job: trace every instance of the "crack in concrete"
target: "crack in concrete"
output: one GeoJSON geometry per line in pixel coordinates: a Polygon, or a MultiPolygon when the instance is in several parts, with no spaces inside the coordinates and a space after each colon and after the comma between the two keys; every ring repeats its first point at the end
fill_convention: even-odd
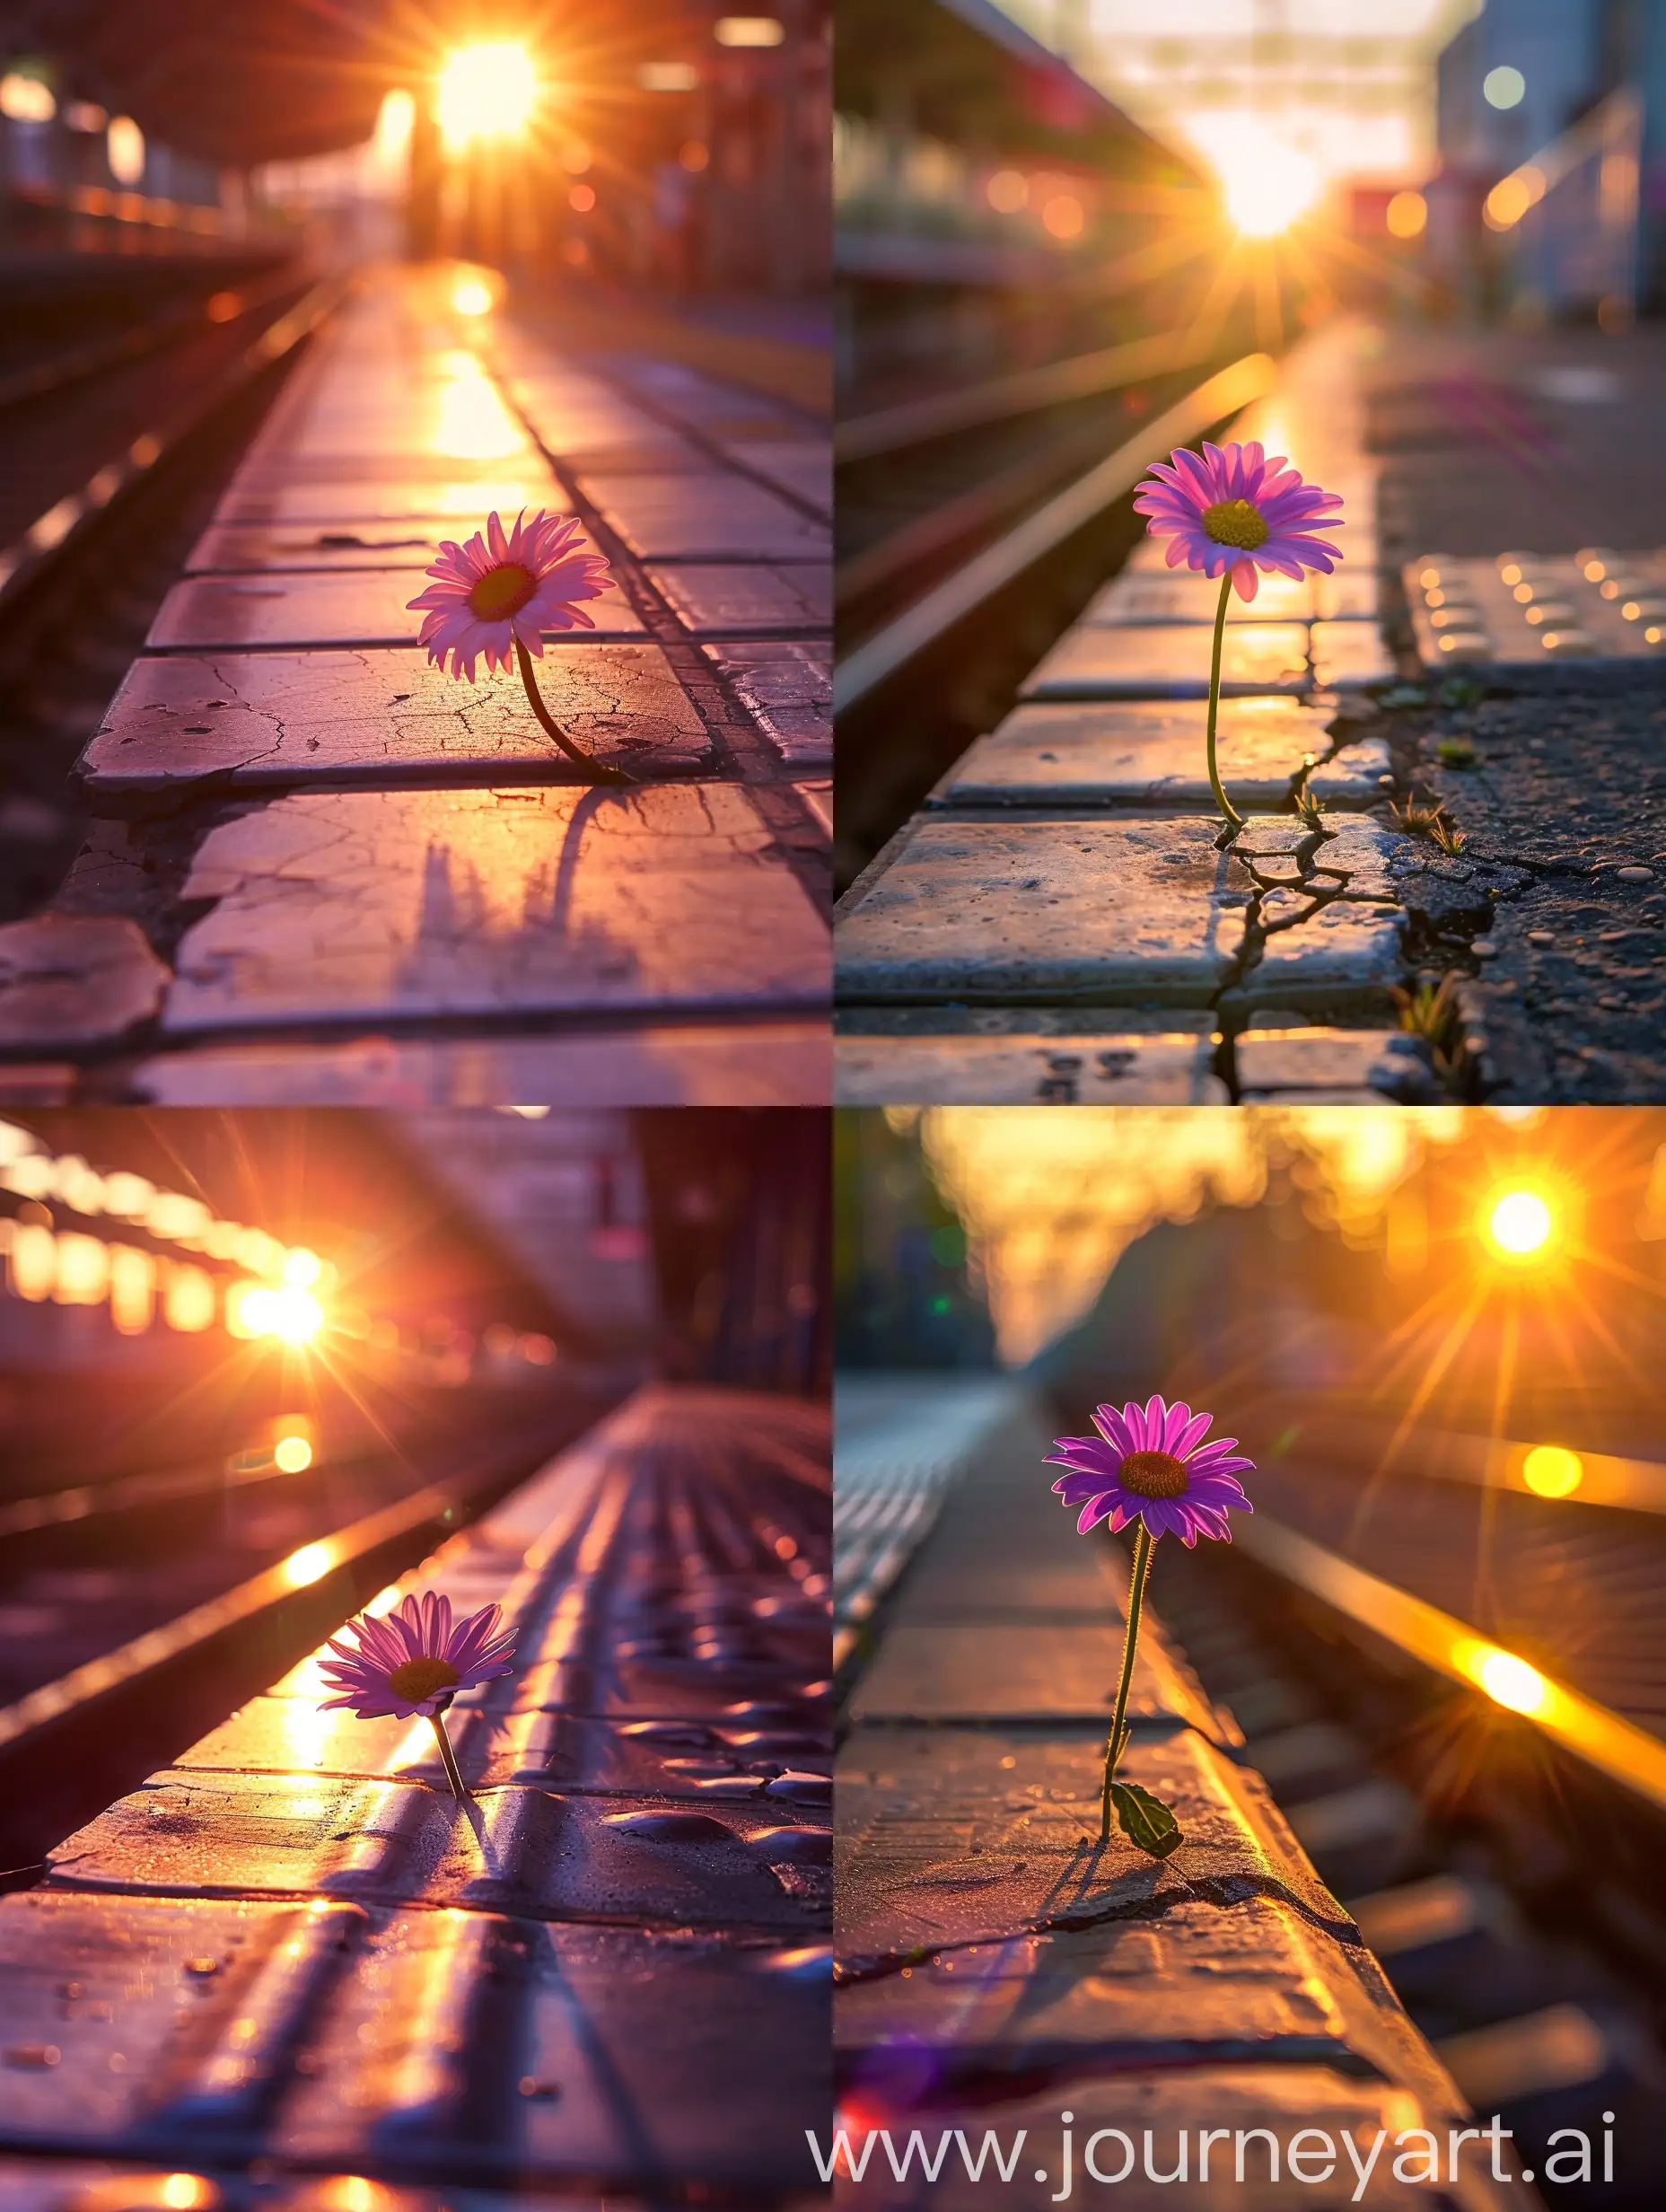
{"type": "MultiPolygon", "coordinates": [[[[1021,1926],[981,1931],[960,1939],[893,1950],[850,1953],[835,1961],[835,1980],[841,1986],[876,1982],[943,1956],[1040,1935],[1074,1932],[1104,1925],[1160,1923],[1175,1907],[1201,1902],[1226,1909],[1260,1898],[1285,1905],[1310,1927],[1351,1947],[1363,1949],[1363,1939],[1354,1920],[1339,1909],[1335,1916],[1324,1914],[1276,1875],[1247,1872],[1183,1879],[1184,1886],[1161,1895],[1094,1904],[1084,1899],[1056,1911],[1041,1913],[1021,1926]]],[[[1167,1871],[1177,1872],[1172,1857],[1161,1863],[1167,1871]]]]}
{"type": "MultiPolygon", "coordinates": [[[[1212,1065],[1235,1105],[1243,1102],[1235,1051],[1241,1031],[1231,1021],[1230,996],[1249,991],[1271,937],[1303,928],[1335,905],[1375,907],[1408,915],[1403,900],[1390,893],[1352,890],[1356,871],[1322,859],[1325,847],[1340,841],[1341,832],[1322,820],[1305,828],[1290,851],[1275,853],[1256,849],[1243,842],[1241,831],[1222,847],[1245,869],[1253,888],[1245,910],[1243,935],[1226,975],[1210,1001],[1220,1039],[1212,1065]],[[1296,911],[1284,915],[1269,915],[1269,901],[1285,892],[1302,901],[1296,911]],[[1293,863],[1295,873],[1270,873],[1261,863],[1293,863]]],[[[1327,754],[1300,768],[1291,778],[1291,796],[1297,798],[1313,768],[1333,759],[1353,738],[1337,738],[1327,754]]],[[[1348,820],[1376,821],[1369,812],[1348,820]]]]}

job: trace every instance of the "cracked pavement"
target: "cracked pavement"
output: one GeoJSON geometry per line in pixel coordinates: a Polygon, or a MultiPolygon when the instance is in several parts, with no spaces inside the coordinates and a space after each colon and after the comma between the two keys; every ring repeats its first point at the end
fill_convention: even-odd
{"type": "Polygon", "coordinates": [[[1277,586],[1265,610],[1236,608],[1228,627],[1220,750],[1223,782],[1250,824],[1214,877],[1197,864],[1200,830],[1219,821],[1203,772],[1202,705],[1212,608],[1148,539],[1039,664],[1001,726],[975,743],[841,901],[837,933],[839,1094],[851,1102],[1197,1102],[1236,1101],[1619,1102],[1666,1097],[1666,663],[1637,659],[1625,674],[1448,668],[1424,680],[1401,573],[1435,546],[1462,558],[1514,545],[1563,556],[1582,544],[1652,549],[1661,537],[1653,441],[1639,437],[1657,382],[1660,338],[1377,331],[1355,323],[1317,334],[1287,356],[1282,391],[1230,427],[1235,439],[1274,431],[1304,472],[1345,495],[1346,561],[1335,578],[1277,586]]]}
{"type": "MultiPolygon", "coordinates": [[[[1158,1558],[1139,1648],[1127,1772],[1176,1811],[1183,1839],[1162,1861],[1141,1854],[1118,1829],[1098,1847],[1099,1788],[1120,1644],[1128,1552],[1101,1531],[1083,1541],[1067,1513],[1041,1511],[1012,1470],[1048,1449],[1039,1408],[1018,1388],[960,1450],[939,1513],[903,1526],[907,1573],[892,1559],[870,1636],[850,1660],[837,1765],[835,2046],[842,2086],[929,2123],[1013,2131],[1039,2092],[1083,2113],[1097,2083],[1114,2076],[1122,2110],[1150,2078],[1179,2078],[1194,2110],[1209,2091],[1209,2067],[1238,2067],[1249,2111],[1267,2116],[1297,2094],[1311,2113],[1328,2069],[1389,2084],[1434,2115],[1460,2109],[1456,2089],[1399,2005],[1349,1914],[1320,1879],[1245,1751],[1236,1724],[1207,1700],[1160,1623],[1166,1560],[1158,1558]]],[[[908,1444],[927,1427],[955,1432],[954,1381],[918,1377],[910,1404],[887,1377],[892,1449],[871,1400],[848,1416],[864,1441],[856,1483],[841,1502],[853,1531],[881,1508],[908,1444]]]]}
{"type": "Polygon", "coordinates": [[[25,950],[0,981],[0,1077],[67,1098],[241,1100],[267,1083],[286,1100],[381,1098],[387,1085],[484,1104],[536,1064],[541,1093],[711,1100],[731,1059],[737,1100],[795,1104],[826,1097],[829,731],[825,434],[808,419],[711,376],[623,353],[580,362],[508,322],[461,351],[424,298],[422,272],[391,268],[353,299],[274,404],[76,769],[93,828],[53,902],[52,1023],[25,950]],[[434,543],[476,528],[490,505],[577,511],[620,586],[592,605],[595,628],[547,636],[537,678],[553,721],[582,749],[635,780],[626,791],[597,790],[538,724],[513,672],[456,680],[429,664],[408,609],[434,543]],[[444,458],[460,388],[472,423],[492,430],[491,461],[444,458]]]}

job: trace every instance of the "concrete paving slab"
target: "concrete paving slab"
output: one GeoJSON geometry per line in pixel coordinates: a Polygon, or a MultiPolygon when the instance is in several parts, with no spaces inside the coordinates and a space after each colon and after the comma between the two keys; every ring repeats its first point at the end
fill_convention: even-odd
{"type": "MultiPolygon", "coordinates": [[[[373,1934],[340,1986],[272,2142],[276,2155],[314,2169],[385,2170],[390,2158],[418,2182],[442,2171],[522,2191],[541,2182],[659,2193],[669,2173],[697,2190],[767,2190],[791,2201],[815,2181],[803,2134],[805,2118],[830,2110],[827,1955],[814,1947],[732,1944],[692,1929],[654,1939],[629,1930],[482,1921],[482,1914],[400,1913],[373,1934]],[[481,2131],[469,2117],[513,2101],[504,2126],[481,2131]],[[481,2024],[466,2036],[457,2031],[469,2004],[481,2024]]],[[[482,2212],[499,2202],[469,2196],[482,2212]]]]}
{"type": "Polygon", "coordinates": [[[1259,1777],[1236,1765],[1191,1727],[1134,1739],[1124,1759],[1123,1777],[1160,1795],[1179,1820],[1184,1839],[1163,1861],[1139,1852],[1115,1826],[1107,1848],[1097,1851],[1104,1747],[1102,1734],[977,1727],[857,1726],[842,1749],[837,1767],[836,1944],[847,1980],[926,1953],[1127,1920],[1149,1921],[1178,1904],[1205,1899],[1216,1907],[1241,1905],[1255,1897],[1283,1900],[1317,1929],[1351,1944],[1359,1940],[1350,1918],[1315,1875],[1259,1777]]]}
{"type": "MultiPolygon", "coordinates": [[[[1219,602],[1220,583],[1184,568],[1153,571],[1130,568],[1109,584],[1090,604],[1079,620],[1085,625],[1101,627],[1192,624],[1214,625],[1219,602]]],[[[1262,573],[1254,601],[1244,601],[1234,589],[1228,601],[1228,623],[1305,621],[1313,619],[1316,611],[1312,578],[1293,579],[1262,573]]]]}
{"type": "MultiPolygon", "coordinates": [[[[327,1710],[302,1699],[266,1696],[252,1698],[180,1755],[178,1769],[282,1776],[327,1775],[338,1779],[418,1778],[444,1787],[444,1774],[429,1723],[385,1718],[364,1720],[344,1710],[327,1710]]],[[[504,1579],[501,1575],[478,1602],[495,1602],[504,1595],[504,1579]]]]}
{"type": "Polygon", "coordinates": [[[782,642],[706,645],[704,650],[785,760],[795,765],[815,765],[832,761],[832,649],[830,642],[782,642]]]}
{"type": "Polygon", "coordinates": [[[1355,2071],[1365,2058],[1347,2014],[1363,2015],[1367,2035],[1374,2006],[1360,1985],[1355,1950],[1315,1931],[1284,1900],[1253,1896],[1229,1907],[1177,1901],[1156,1919],[1046,1936],[1022,1936],[936,1954],[915,1968],[907,1984],[892,1975],[846,1986],[835,2006],[837,2047],[847,2058],[865,2052],[870,2079],[881,2073],[888,2054],[925,2042],[938,2057],[941,2076],[979,2075],[986,2082],[1089,2065],[1095,2071],[1135,2066],[1328,2062],[1355,2071]]]}
{"type": "MultiPolygon", "coordinates": [[[[934,794],[937,806],[1108,805],[1150,810],[1215,811],[1206,772],[1204,705],[1130,700],[1118,703],[1025,704],[969,749],[934,794]]],[[[1223,700],[1217,724],[1218,758],[1223,783],[1240,809],[1271,810],[1288,803],[1293,777],[1308,757],[1320,759],[1331,748],[1335,699],[1260,697],[1223,700]]],[[[1391,765],[1384,740],[1359,740],[1312,770],[1308,787],[1328,807],[1363,807],[1380,802],[1391,765]]]]}
{"type": "MultiPolygon", "coordinates": [[[[1341,814],[1334,821],[1326,820],[1324,839],[1312,850],[1309,865],[1318,876],[1346,876],[1349,895],[1388,900],[1397,897],[1397,873],[1419,856],[1418,842],[1390,828],[1383,820],[1355,814],[1341,814]]],[[[1251,824],[1252,837],[1261,825],[1251,824]]]]}
{"type": "MultiPolygon", "coordinates": [[[[940,1514],[911,1564],[904,1601],[907,1621],[917,1625],[976,1625],[987,1622],[1051,1628],[1062,1640],[1081,1625],[1101,1630],[1109,1621],[1120,1634],[1129,1576],[1127,1553],[1114,1540],[1085,1541],[1075,1528],[1075,1518],[1050,1494],[1037,1497],[1062,1471],[1044,1465],[1057,1424],[1044,1424],[1040,1409],[1030,1409],[1022,1424],[1013,1422],[960,1474],[950,1509],[940,1514]]],[[[1172,1673],[1176,1664],[1159,1618],[1147,1607],[1143,1639],[1157,1663],[1172,1673]]],[[[1213,1723],[1219,1741],[1233,1741],[1221,1715],[1213,1723]]]]}
{"type": "Polygon", "coordinates": [[[464,538],[483,526],[490,511],[513,515],[523,508],[566,512],[571,508],[540,461],[514,472],[500,470],[488,477],[429,476],[387,481],[298,484],[269,490],[245,489],[235,480],[215,511],[215,523],[289,527],[303,523],[356,525],[409,522],[424,518],[447,518],[452,524],[448,535],[464,538]]]}
{"type": "MultiPolygon", "coordinates": [[[[1268,935],[1261,959],[1244,978],[1243,991],[1257,1005],[1293,1008],[1320,1018],[1335,1013],[1387,1007],[1390,988],[1404,979],[1405,958],[1400,932],[1403,917],[1392,908],[1337,900],[1293,927],[1268,935]]],[[[1293,893],[1273,893],[1263,907],[1269,920],[1296,908],[1293,893]]]]}
{"type": "Polygon", "coordinates": [[[826,930],[772,835],[740,788],[709,785],[617,791],[548,787],[487,790],[293,794],[212,830],[197,856],[182,896],[215,902],[183,938],[163,1024],[176,1037],[226,1027],[420,1018],[446,1014],[646,1013],[680,1008],[813,1011],[827,990],[826,930]]]}
{"type": "MultiPolygon", "coordinates": [[[[421,570],[432,563],[442,539],[456,538],[462,524],[455,518],[426,517],[389,523],[334,526],[326,523],[287,526],[216,524],[208,528],[187,558],[184,574],[311,571],[334,573],[356,570],[421,570]]],[[[557,498],[547,503],[553,511],[569,511],[557,498]]],[[[413,582],[407,596],[414,596],[421,585],[413,582]]]]}
{"type": "Polygon", "coordinates": [[[793,787],[829,843],[834,832],[833,812],[833,785],[831,779],[806,778],[801,776],[794,779],[793,787]]]}
{"type": "Polygon", "coordinates": [[[834,1045],[836,1102],[849,1105],[969,1103],[1004,1104],[1215,1104],[1227,1102],[1228,1093],[1214,1072],[1214,1038],[1197,1035],[1122,1035],[1107,1033],[1068,1038],[1015,1035],[917,1038],[843,1036],[834,1045]]]}
{"type": "Polygon", "coordinates": [[[1183,818],[1158,821],[1072,820],[993,822],[938,817],[916,822],[890,867],[842,910],[837,934],[841,992],[850,999],[991,999],[1070,997],[1112,1005],[1127,1000],[1179,1005],[1205,1005],[1224,981],[1243,938],[1245,878],[1241,865],[1214,849],[1213,824],[1183,818]]]}
{"type": "Polygon", "coordinates": [[[39,1053],[111,1044],[159,1013],[171,975],[135,923],[122,917],[47,913],[0,926],[0,1051],[39,1053]]]}
{"type": "Polygon", "coordinates": [[[1436,1088],[1428,1059],[1411,1035],[1397,1031],[1308,1028],[1290,1031],[1256,1030],[1239,1037],[1233,1051],[1239,1093],[1246,1098],[1267,1093],[1352,1091],[1409,1102],[1433,1100],[1436,1088]]]}
{"type": "MultiPolygon", "coordinates": [[[[830,1779],[819,1795],[811,1785],[830,1767],[831,1743],[829,1731],[679,1720],[606,1720],[553,1710],[504,1714],[483,1708],[456,1708],[451,1728],[454,1750],[469,1786],[487,1792],[518,1781],[566,1794],[673,1797],[697,1804],[760,1804],[773,1815],[784,1802],[825,1806],[830,1800],[830,1779]],[[793,1800],[772,1798],[768,1785],[785,1767],[798,1778],[793,1800]]],[[[427,1722],[366,1721],[339,1711],[320,1711],[294,1698],[263,1697],[253,1700],[179,1756],[175,1770],[283,1775],[320,1774],[344,1780],[416,1780],[443,1795],[447,1778],[427,1722]]],[[[501,1574],[460,1580],[425,1576],[423,1588],[445,1591],[460,1611],[502,1599],[507,1583],[501,1574]]]]}
{"type": "Polygon", "coordinates": [[[506,386],[547,450],[566,458],[581,458],[604,449],[636,449],[652,466],[709,467],[709,461],[683,436],[608,387],[597,383],[577,391],[564,378],[527,373],[510,376],[506,386]]]}
{"type": "MultiPolygon", "coordinates": [[[[1097,1615],[1062,1630],[1059,1625],[985,1617],[969,1620],[916,1620],[911,1612],[892,1625],[849,1702],[855,1721],[988,1722],[1106,1721],[1111,1712],[1121,1661],[1123,1624],[1121,1601],[1113,1592],[1097,1615]]],[[[1217,1734],[1215,1718],[1195,1687],[1176,1667],[1160,1639],[1141,1640],[1127,1715],[1135,1725],[1188,1725],[1217,1734]]],[[[1044,1494],[1040,1504],[1051,1511],[1057,1502],[1044,1494]]]]}
{"type": "Polygon", "coordinates": [[[814,1726],[816,1703],[827,1694],[829,1654],[824,1623],[814,1647],[801,1646],[796,1671],[787,1670],[785,1655],[723,1663],[644,1654],[605,1667],[568,1660],[542,1666],[522,1690],[516,1710],[566,1711],[631,1717],[695,1718],[717,1724],[764,1699],[773,1713],[792,1704],[802,1711],[804,1726],[814,1726]]]}
{"type": "MultiPolygon", "coordinates": [[[[450,779],[479,783],[512,775],[530,780],[573,781],[581,772],[539,726],[517,677],[482,670],[473,683],[443,674],[417,649],[152,655],[136,660],[77,767],[83,787],[110,801],[209,784],[227,789],[450,779]]],[[[708,763],[711,744],[705,726],[657,645],[591,643],[550,646],[538,665],[539,687],[550,713],[583,748],[639,776],[686,772],[708,763]]]]}
{"type": "Polygon", "coordinates": [[[725,448],[732,458],[747,469],[764,477],[785,491],[830,514],[833,505],[833,468],[831,449],[824,440],[730,441],[725,448]]]}
{"type": "Polygon", "coordinates": [[[0,1967],[7,1986],[7,2064],[3,2126],[7,2143],[116,2147],[155,2123],[182,2095],[219,2080],[224,2120],[241,2103],[245,2123],[254,2116],[255,2096],[280,2070],[281,2030],[326,1982],[343,1948],[363,1940],[367,1917],[356,1905],[134,1896],[122,1900],[117,1921],[107,1899],[38,1890],[21,1895],[0,1918],[0,1967]],[[230,2062],[241,2039],[242,2066],[215,2060],[221,2051],[230,2062]],[[250,2032],[237,2038],[238,2020],[248,2020],[250,2032]]]}
{"type": "Polygon", "coordinates": [[[1328,688],[1345,689],[1393,684],[1399,678],[1399,666],[1376,625],[1363,621],[1318,621],[1311,627],[1311,644],[1315,680],[1328,688]]]}
{"type": "MultiPolygon", "coordinates": [[[[771,2175],[788,2187],[806,2159],[801,2121],[828,2098],[829,1980],[819,1947],[579,1926],[555,1927],[444,1909],[368,1916],[360,1908],[131,1897],[120,1900],[39,1891],[7,1917],[1,1935],[13,2018],[4,2126],[12,2147],[98,2149],[178,2164],[246,2155],[258,2143],[312,2164],[443,2165],[500,2181],[576,2171],[642,2181],[670,2171],[732,2184],[771,2175]],[[514,2128],[481,2130],[466,2123],[519,2080],[514,2128]],[[709,2023],[713,2032],[689,2041],[688,2018],[709,2023]],[[479,2014],[478,2032],[460,2035],[460,2021],[479,2014]]],[[[99,2200],[129,2208],[166,2206],[130,2179],[127,2193],[99,2200]]]]}
{"type": "MultiPolygon", "coordinates": [[[[334,574],[191,578],[172,586],[158,612],[145,643],[148,650],[214,650],[295,648],[321,645],[416,646],[425,616],[407,604],[423,590],[423,577],[398,568],[386,571],[352,570],[334,574]]],[[[594,628],[545,631],[550,639],[569,644],[644,636],[645,626],[622,590],[617,588],[585,604],[594,628]]]]}
{"type": "MultiPolygon", "coordinates": [[[[1200,639],[1197,626],[1151,626],[1119,628],[1080,627],[1067,631],[1020,688],[1020,697],[1037,699],[1207,698],[1209,687],[1211,649],[1206,634],[1200,639]]],[[[1302,693],[1317,688],[1308,665],[1306,630],[1301,624],[1229,624],[1221,663],[1223,696],[1253,693],[1302,693]]]]}
{"type": "Polygon", "coordinates": [[[644,351],[614,356],[609,364],[624,385],[646,396],[656,408],[718,439],[779,440],[802,436],[802,422],[776,408],[760,393],[683,363],[644,351]]]}
{"type": "Polygon", "coordinates": [[[607,1030],[505,1039],[406,1040],[373,1036],[338,1045],[245,1045],[171,1052],[141,1062],[126,1078],[133,1096],[147,1102],[184,1106],[331,1105],[483,1107],[530,1102],[563,1107],[640,1105],[820,1105],[832,1098],[832,1047],[824,1021],[735,1024],[646,1025],[625,1033],[607,1030]]]}
{"type": "Polygon", "coordinates": [[[777,631],[794,635],[830,627],[832,613],[831,566],[824,560],[772,566],[740,564],[668,564],[649,568],[649,577],[668,600],[682,623],[698,636],[720,636],[777,631]]]}
{"type": "Polygon", "coordinates": [[[530,455],[534,448],[524,428],[506,405],[495,383],[474,363],[472,372],[426,382],[381,412],[366,392],[358,395],[356,405],[318,405],[288,427],[282,457],[302,477],[315,462],[367,457],[399,463],[480,470],[511,457],[530,455]]]}
{"type": "Polygon", "coordinates": [[[772,561],[827,558],[830,543],[828,529],[761,487],[729,474],[632,476],[587,470],[579,479],[581,488],[637,556],[650,561],[750,558],[772,561]]]}
{"type": "Polygon", "coordinates": [[[627,1917],[645,1924],[755,1929],[803,1936],[827,1899],[829,1846],[824,1811],[818,1823],[798,1810],[714,1799],[697,1808],[666,1798],[586,1798],[521,1788],[478,1793],[479,1830],[445,1792],[401,1784],[165,1769],[49,1854],[47,1883],[56,1889],[190,1896],[314,1895],[362,1902],[469,1906],[566,1918],[627,1917]]]}
{"type": "Polygon", "coordinates": [[[447,478],[461,482],[487,482],[531,471],[536,477],[545,466],[541,458],[530,447],[489,463],[441,464],[423,453],[373,450],[320,456],[285,450],[259,461],[249,456],[237,472],[237,487],[244,494],[268,497],[292,489],[324,494],[338,487],[355,487],[365,484],[399,487],[434,477],[437,470],[447,478]]]}

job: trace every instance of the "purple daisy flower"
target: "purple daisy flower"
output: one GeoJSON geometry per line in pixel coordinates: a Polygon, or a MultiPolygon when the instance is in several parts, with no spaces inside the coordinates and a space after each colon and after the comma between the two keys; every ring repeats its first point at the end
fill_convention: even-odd
{"type": "Polygon", "coordinates": [[[1169,463],[1155,463],[1133,504],[1148,519],[1149,534],[1171,538],[1166,558],[1171,567],[1185,564],[1214,579],[1231,570],[1232,587],[1246,602],[1257,597],[1258,567],[1299,580],[1306,568],[1331,572],[1341,549],[1313,532],[1344,526],[1331,510],[1340,509],[1342,497],[1308,483],[1279,456],[1267,459],[1259,442],[1220,447],[1205,441],[1200,456],[1182,448],[1173,452],[1169,463]]]}
{"type": "Polygon", "coordinates": [[[506,1674],[514,1636],[500,1630],[502,1609],[494,1603],[454,1624],[450,1598],[430,1592],[420,1598],[410,1594],[394,1612],[381,1619],[364,1614],[347,1624],[341,1634],[356,1636],[356,1646],[333,1637],[327,1647],[338,1656],[320,1662],[320,1672],[338,1694],[323,1701],[324,1707],[350,1707],[358,1717],[438,1718],[458,1692],[506,1674]]]}
{"type": "Polygon", "coordinates": [[[1253,1467],[1250,1459],[1236,1455],[1237,1439],[1226,1436],[1203,1443],[1214,1417],[1154,1395],[1144,1405],[1100,1406],[1093,1415],[1098,1436],[1059,1438],[1047,1462],[1070,1470],[1051,1487],[1067,1506],[1082,1508],[1077,1526],[1083,1534],[1108,1517],[1113,1532],[1138,1519],[1153,1540],[1171,1531],[1190,1549],[1199,1535],[1230,1542],[1227,1510],[1253,1511],[1236,1475],[1253,1467]]]}
{"type": "Polygon", "coordinates": [[[609,577],[608,560],[591,547],[576,518],[538,510],[529,519],[523,511],[508,532],[495,510],[488,515],[484,536],[478,531],[465,544],[445,540],[426,575],[434,580],[407,606],[425,611],[418,641],[443,671],[450,655],[452,675],[474,680],[478,656],[484,655],[487,669],[508,669],[518,648],[542,658],[542,631],[596,627],[579,603],[615,587],[609,577]]]}

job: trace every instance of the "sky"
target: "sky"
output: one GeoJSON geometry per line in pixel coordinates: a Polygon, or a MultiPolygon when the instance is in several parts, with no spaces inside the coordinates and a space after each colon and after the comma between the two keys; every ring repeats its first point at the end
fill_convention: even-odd
{"type": "Polygon", "coordinates": [[[1478,0],[1003,0],[1008,12],[1059,50],[1145,126],[1198,150],[1222,170],[1284,154],[1311,163],[1324,176],[1416,184],[1427,176],[1434,160],[1434,57],[1478,6],[1478,0]]]}

